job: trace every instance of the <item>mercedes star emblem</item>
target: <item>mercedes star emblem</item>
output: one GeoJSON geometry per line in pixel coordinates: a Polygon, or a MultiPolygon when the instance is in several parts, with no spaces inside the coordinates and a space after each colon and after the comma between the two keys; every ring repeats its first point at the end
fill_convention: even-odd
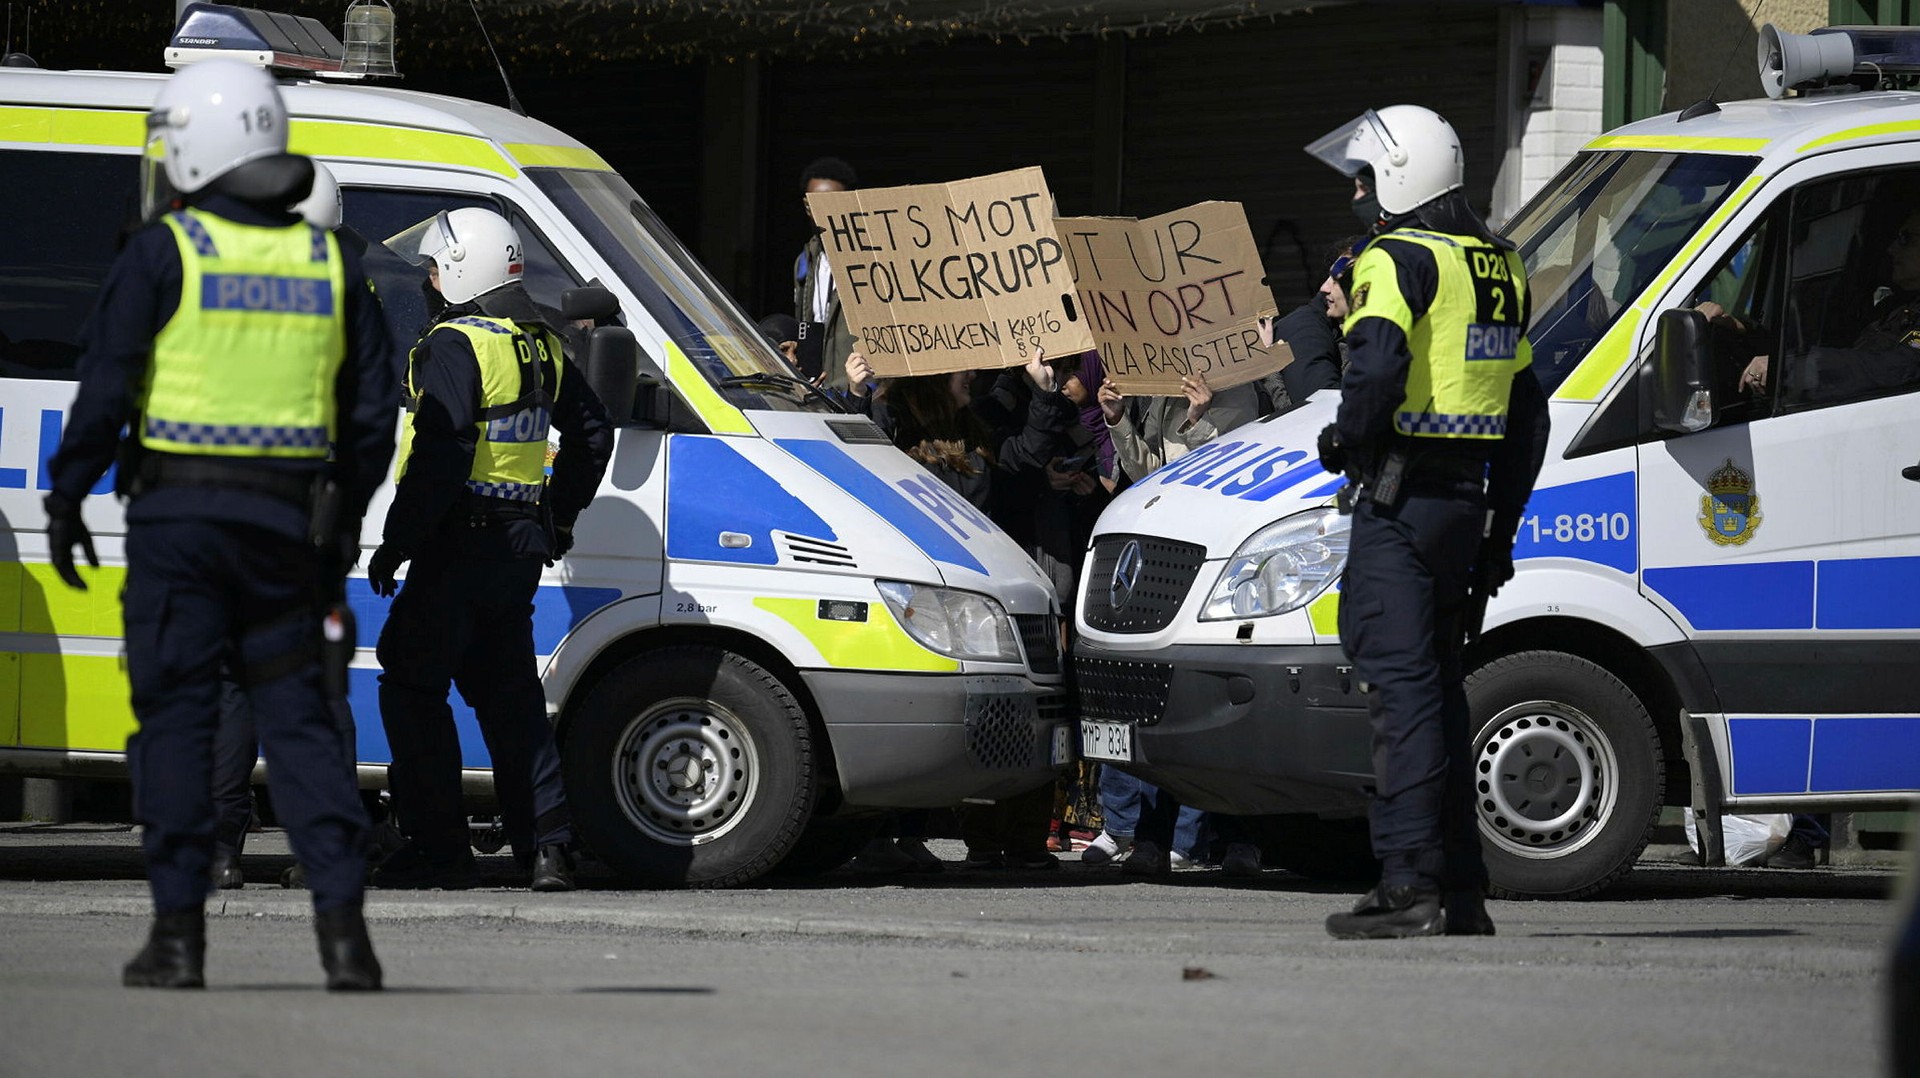
{"type": "Polygon", "coordinates": [[[1145,560],[1139,540],[1130,540],[1122,550],[1116,564],[1110,581],[1109,592],[1110,605],[1115,611],[1125,606],[1133,596],[1145,560]]]}

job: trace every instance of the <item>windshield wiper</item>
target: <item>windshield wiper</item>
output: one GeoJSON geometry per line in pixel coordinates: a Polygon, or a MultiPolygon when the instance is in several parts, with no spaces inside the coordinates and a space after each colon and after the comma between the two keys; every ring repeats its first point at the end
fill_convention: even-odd
{"type": "Polygon", "coordinates": [[[846,410],[839,402],[812,383],[800,378],[766,372],[756,372],[721,378],[717,384],[725,388],[740,388],[792,392],[798,400],[804,401],[810,398],[817,398],[828,405],[832,410],[842,412],[846,410]]]}

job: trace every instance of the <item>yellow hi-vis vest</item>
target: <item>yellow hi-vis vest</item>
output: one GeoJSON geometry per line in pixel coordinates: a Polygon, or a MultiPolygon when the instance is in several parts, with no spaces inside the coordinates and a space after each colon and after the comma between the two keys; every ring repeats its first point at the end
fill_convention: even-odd
{"type": "Polygon", "coordinates": [[[1497,439],[1505,435],[1512,378],[1531,363],[1531,347],[1525,336],[1526,287],[1524,266],[1519,255],[1472,237],[1401,228],[1382,235],[1362,253],[1356,265],[1347,332],[1367,318],[1384,318],[1400,328],[1408,340],[1412,357],[1403,399],[1395,409],[1395,429],[1401,434],[1418,438],[1497,439]],[[1400,289],[1395,263],[1382,245],[1395,242],[1417,245],[1433,252],[1438,272],[1438,290],[1428,310],[1416,321],[1400,289]]]}
{"type": "Polygon", "coordinates": [[[412,447],[419,395],[414,366],[422,349],[435,333],[454,332],[467,337],[478,363],[482,392],[478,442],[466,487],[473,494],[538,504],[544,490],[552,402],[559,392],[561,344],[556,336],[542,327],[521,328],[509,319],[463,315],[436,325],[409,354],[406,389],[408,416],[397,454],[396,480],[405,474],[412,447]]]}
{"type": "Polygon", "coordinates": [[[335,237],[306,223],[283,226],[251,226],[189,208],[163,218],[176,242],[182,265],[180,301],[154,340],[150,371],[137,396],[142,419],[137,435],[144,446],[173,453],[238,457],[326,458],[336,432],[335,384],[346,350],[344,265],[335,237]]]}

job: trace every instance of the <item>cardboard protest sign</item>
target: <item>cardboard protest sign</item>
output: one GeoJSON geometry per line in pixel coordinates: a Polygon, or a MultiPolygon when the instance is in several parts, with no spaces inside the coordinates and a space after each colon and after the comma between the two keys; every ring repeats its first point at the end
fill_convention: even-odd
{"type": "Polygon", "coordinates": [[[903,376],[1025,364],[1037,347],[1061,357],[1094,348],[1094,339],[1079,315],[1072,277],[1052,219],[1053,201],[1040,168],[1033,167],[950,183],[808,194],[808,207],[821,232],[837,291],[860,350],[880,376],[903,376]]]}
{"type": "Polygon", "coordinates": [[[1276,314],[1256,246],[1241,203],[1208,201],[1147,220],[1101,217],[1056,219],[1055,229],[1066,246],[1085,320],[1094,333],[1107,377],[1125,394],[1178,395],[1183,375],[1196,375],[1216,390],[1252,381],[1284,367],[1293,357],[1283,341],[1262,349],[1256,320],[1276,314]]]}

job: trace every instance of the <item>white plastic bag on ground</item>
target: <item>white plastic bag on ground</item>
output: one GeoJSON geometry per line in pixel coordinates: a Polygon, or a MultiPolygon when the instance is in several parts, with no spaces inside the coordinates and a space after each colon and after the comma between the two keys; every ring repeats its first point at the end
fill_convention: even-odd
{"type": "MultiPolygon", "coordinates": [[[[1764,815],[1724,815],[1720,818],[1727,864],[1740,866],[1753,865],[1763,862],[1784,843],[1792,824],[1792,816],[1788,814],[1768,814],[1764,815]]],[[[1684,825],[1687,841],[1696,854],[1702,853],[1692,810],[1685,810],[1684,825]]]]}

